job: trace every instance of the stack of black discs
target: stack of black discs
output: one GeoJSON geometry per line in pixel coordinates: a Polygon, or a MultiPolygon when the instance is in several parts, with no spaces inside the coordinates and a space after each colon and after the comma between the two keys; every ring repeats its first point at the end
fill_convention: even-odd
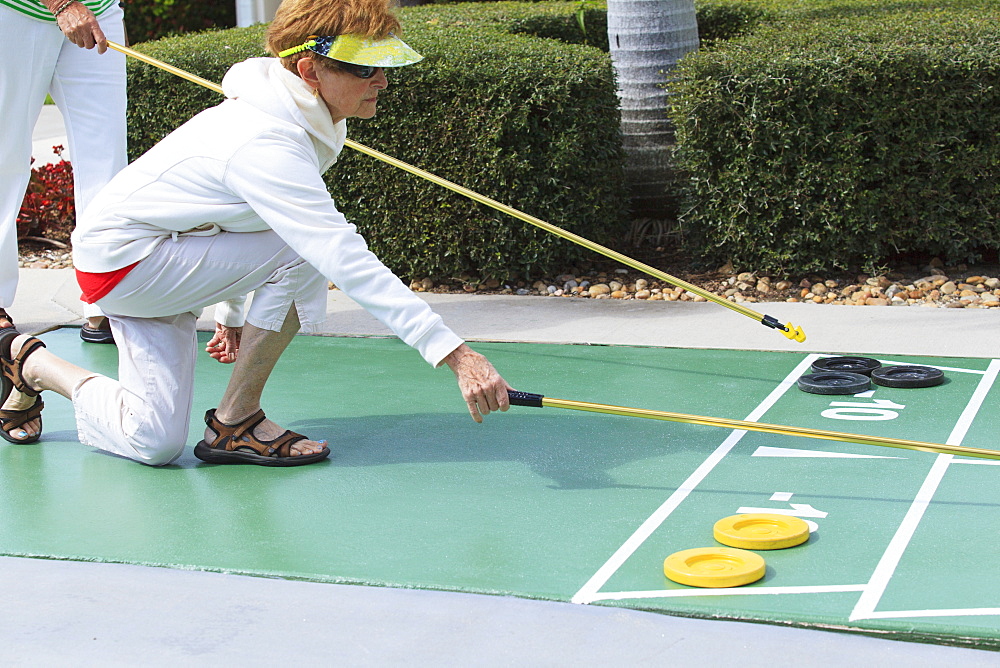
{"type": "Polygon", "coordinates": [[[856,394],[870,389],[872,380],[870,376],[883,365],[877,360],[864,357],[832,357],[818,359],[812,365],[812,373],[801,376],[797,382],[799,389],[813,394],[836,395],[856,394]]]}
{"type": "Polygon", "coordinates": [[[945,380],[942,370],[931,367],[910,365],[896,365],[884,366],[877,360],[865,357],[831,357],[817,360],[812,364],[811,373],[800,377],[797,382],[800,390],[815,394],[838,395],[856,394],[871,389],[871,383],[881,386],[896,388],[916,388],[929,387],[941,384],[945,380]]]}

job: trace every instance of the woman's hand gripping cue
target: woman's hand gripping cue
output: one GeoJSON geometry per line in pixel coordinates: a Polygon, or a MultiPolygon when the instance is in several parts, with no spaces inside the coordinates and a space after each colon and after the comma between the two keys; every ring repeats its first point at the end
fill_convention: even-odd
{"type": "Polygon", "coordinates": [[[485,356],[474,351],[464,343],[443,359],[455,374],[460,389],[469,409],[472,419],[478,423],[482,422],[484,416],[495,410],[508,411],[509,405],[508,390],[514,390],[499,374],[485,356]]]}

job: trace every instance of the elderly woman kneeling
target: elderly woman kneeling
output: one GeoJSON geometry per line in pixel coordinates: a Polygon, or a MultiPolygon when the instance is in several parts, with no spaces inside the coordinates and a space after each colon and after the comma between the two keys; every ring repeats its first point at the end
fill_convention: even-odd
{"type": "Polygon", "coordinates": [[[207,352],[220,363],[235,363],[231,379],[217,408],[207,412],[204,440],[195,447],[196,456],[207,462],[290,466],[319,461],[330,453],[326,444],[283,429],[265,417],[259,401],[270,372],[297,331],[314,332],[324,321],[328,280],[378,318],[433,366],[447,364],[453,371],[473,419],[508,407],[507,384],[485,357],[473,351],[369,251],[365,241],[334,205],[321,175],[335,163],[346,139],[346,118],[372,118],[389,68],[413,64],[422,57],[395,36],[400,26],[385,0],[285,0],[267,33],[267,47],[278,58],[253,58],[233,66],[222,81],[227,100],[188,121],[114,178],[86,211],[73,235],[74,259],[84,297],[108,314],[119,348],[119,381],[96,374],[57,358],[41,342],[8,329],[0,332],[1,402],[12,393],[26,440],[37,440],[42,430],[40,390],[52,390],[73,400],[82,443],[156,466],[176,460],[187,442],[192,405],[197,313],[215,303],[218,323],[207,352]],[[255,295],[242,323],[244,295],[255,295]]]}

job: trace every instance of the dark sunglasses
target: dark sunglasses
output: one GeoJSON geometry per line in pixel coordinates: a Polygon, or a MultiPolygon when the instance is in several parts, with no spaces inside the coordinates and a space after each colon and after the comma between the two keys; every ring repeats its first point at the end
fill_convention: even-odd
{"type": "Polygon", "coordinates": [[[356,77],[363,79],[369,79],[376,75],[380,67],[376,66],[359,65],[331,59],[339,69],[351,74],[356,77]]]}

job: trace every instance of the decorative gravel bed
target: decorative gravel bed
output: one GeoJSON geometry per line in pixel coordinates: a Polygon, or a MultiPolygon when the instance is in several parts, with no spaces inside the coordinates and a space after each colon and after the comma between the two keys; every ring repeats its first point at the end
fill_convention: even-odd
{"type": "MultiPolygon", "coordinates": [[[[926,266],[904,266],[898,271],[880,275],[780,277],[748,272],[738,272],[727,266],[711,272],[695,272],[671,269],[671,263],[657,263],[648,259],[644,261],[711,293],[735,302],[809,302],[821,304],[867,306],[914,306],[948,308],[1000,308],[1000,266],[963,266],[947,267],[935,257],[926,266]]],[[[629,268],[596,265],[570,269],[557,276],[528,283],[523,281],[507,283],[494,280],[482,282],[468,274],[445,282],[418,277],[410,282],[410,288],[417,292],[540,295],[554,298],[635,299],[654,301],[706,301],[705,297],[646,276],[629,268]]],[[[37,242],[24,243],[18,266],[30,268],[64,268],[73,266],[69,248],[56,248],[37,242]]]]}

